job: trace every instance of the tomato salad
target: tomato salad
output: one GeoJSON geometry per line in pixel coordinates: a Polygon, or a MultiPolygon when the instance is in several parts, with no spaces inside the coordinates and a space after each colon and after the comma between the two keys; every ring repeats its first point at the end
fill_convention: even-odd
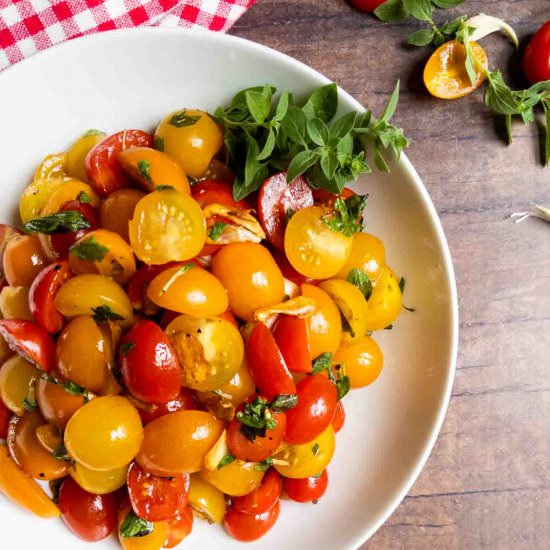
{"type": "MultiPolygon", "coordinates": [[[[376,236],[362,231],[366,198],[344,187],[345,155],[362,163],[353,132],[355,118],[337,132],[350,142],[340,146],[340,173],[328,166],[338,185],[316,185],[313,162],[299,169],[287,163],[288,173],[264,163],[255,181],[235,159],[228,136],[235,138],[237,122],[198,110],[180,110],[167,115],[152,134],[131,128],[111,135],[89,130],[64,152],[45,157],[20,199],[21,227],[1,226],[2,288],[0,295],[0,439],[0,492],[41,518],[60,517],[80,539],[98,541],[116,532],[124,550],[173,548],[191,532],[195,517],[223,525],[230,536],[248,542],[263,536],[277,521],[283,496],[301,503],[317,502],[328,488],[327,468],[335,450],[335,435],[345,423],[343,399],[350,390],[372,384],[382,369],[383,355],[372,334],[391,326],[402,309],[402,283],[386,262],[384,245],[376,236]],[[38,481],[50,482],[49,493],[38,481]]],[[[319,95],[302,109],[323,137],[326,125],[319,95]]],[[[282,98],[273,119],[279,143],[270,145],[272,154],[285,148],[282,98]]],[[[256,97],[265,87],[244,94],[251,112],[257,110],[256,97]]],[[[299,117],[287,95],[286,107],[299,117]]],[[[249,112],[237,116],[244,125],[249,112]]]]}

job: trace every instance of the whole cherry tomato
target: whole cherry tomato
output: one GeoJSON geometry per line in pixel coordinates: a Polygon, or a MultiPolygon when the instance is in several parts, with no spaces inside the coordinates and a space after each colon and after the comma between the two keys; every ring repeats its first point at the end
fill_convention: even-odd
{"type": "Polygon", "coordinates": [[[128,186],[130,180],[129,176],[125,173],[118,161],[118,157],[119,153],[132,147],[152,147],[153,139],[151,135],[139,130],[125,130],[107,137],[92,148],[87,155],[85,160],[86,170],[88,180],[96,192],[104,197],[117,189],[128,186]]]}
{"type": "Polygon", "coordinates": [[[130,465],[127,476],[128,493],[132,507],[137,516],[147,521],[155,522],[174,519],[184,512],[188,503],[189,481],[189,475],[185,474],[160,477],[147,472],[135,462],[130,465]]]}
{"type": "Polygon", "coordinates": [[[36,399],[41,413],[48,422],[63,430],[71,417],[78,409],[84,405],[85,399],[83,395],[73,395],[65,390],[62,385],[53,383],[43,379],[37,379],[35,388],[36,394],[36,399]]]}
{"type": "Polygon", "coordinates": [[[335,433],[339,432],[342,428],[345,422],[346,415],[344,407],[341,399],[337,404],[331,424],[333,429],[335,433]]]}
{"type": "Polygon", "coordinates": [[[0,439],[6,439],[8,430],[8,424],[12,414],[10,410],[6,406],[0,397],[0,439]]]}
{"type": "Polygon", "coordinates": [[[284,233],[288,219],[298,210],[313,205],[313,196],[311,188],[305,179],[300,176],[287,183],[286,172],[281,172],[270,177],[263,183],[258,196],[258,216],[269,241],[279,250],[284,250],[284,233]]]}
{"type": "Polygon", "coordinates": [[[174,351],[167,337],[160,327],[151,321],[141,320],[133,326],[121,341],[119,361],[123,380],[127,388],[134,396],[143,401],[150,402],[163,403],[176,398],[179,394],[182,374],[174,351]]]}
{"type": "Polygon", "coordinates": [[[29,287],[34,279],[38,274],[47,264],[47,259],[39,240],[35,235],[19,235],[15,234],[7,243],[4,250],[2,259],[3,265],[3,273],[8,284],[12,286],[20,286],[29,287]]]}
{"type": "Polygon", "coordinates": [[[55,307],[54,298],[62,284],[70,278],[70,274],[68,262],[64,260],[50,265],[42,270],[35,279],[32,284],[29,291],[29,305],[31,312],[38,323],[50,333],[54,334],[60,331],[63,326],[63,318],[55,307]]]}
{"type": "Polygon", "coordinates": [[[531,39],[525,51],[523,62],[523,66],[525,74],[528,80],[533,84],[541,81],[550,80],[550,21],[547,21],[536,33],[531,39]]]}
{"type": "Polygon", "coordinates": [[[195,398],[194,394],[190,389],[182,387],[177,397],[164,403],[154,404],[151,409],[145,408],[137,408],[144,425],[162,416],[183,410],[195,410],[200,408],[195,398]]]}
{"type": "Polygon", "coordinates": [[[190,534],[192,530],[194,518],[193,509],[188,506],[184,510],[179,517],[168,521],[168,536],[163,548],[172,548],[176,546],[190,534]]]}
{"type": "Polygon", "coordinates": [[[297,404],[286,412],[287,418],[287,428],[285,438],[287,442],[294,444],[302,444],[313,440],[329,426],[333,418],[338,398],[336,386],[326,377],[320,374],[316,374],[307,377],[297,384],[297,392],[298,400],[297,404]]]}
{"type": "Polygon", "coordinates": [[[326,491],[328,484],[328,474],[326,469],[319,476],[315,476],[299,479],[284,478],[283,483],[284,490],[288,497],[295,501],[302,503],[311,502],[315,502],[323,496],[326,491]]]}
{"type": "Polygon", "coordinates": [[[56,361],[55,343],[52,337],[44,328],[37,324],[30,321],[18,320],[13,319],[7,320],[0,320],[0,333],[7,342],[11,349],[43,371],[48,372],[54,368],[56,361]]]}
{"type": "Polygon", "coordinates": [[[265,394],[268,398],[273,398],[278,395],[283,394],[296,394],[296,387],[279,348],[271,332],[262,322],[254,327],[248,342],[247,349],[247,361],[252,377],[260,391],[265,394]]]}
{"type": "Polygon", "coordinates": [[[377,7],[387,0],[349,0],[350,3],[357,9],[364,12],[369,13],[373,12],[377,7]]]}
{"type": "Polygon", "coordinates": [[[239,513],[252,514],[261,514],[268,511],[275,506],[278,501],[282,491],[283,483],[279,474],[274,469],[270,469],[263,479],[259,488],[245,496],[232,498],[232,509],[239,513]]]}
{"type": "Polygon", "coordinates": [[[102,202],[100,209],[100,224],[102,228],[118,234],[127,242],[129,242],[129,223],[133,216],[137,203],[146,195],[141,190],[124,188],[113,192],[102,202]]]}
{"type": "Polygon", "coordinates": [[[231,509],[226,515],[224,521],[224,525],[228,533],[237,540],[245,542],[255,541],[267,533],[273,526],[279,517],[280,509],[280,504],[278,501],[271,509],[266,512],[252,515],[244,513],[231,509]]]}
{"type": "Polygon", "coordinates": [[[288,368],[292,372],[311,372],[312,368],[308,339],[307,328],[307,324],[305,320],[294,316],[286,315],[281,315],[274,326],[273,335],[288,368]]]}
{"type": "Polygon", "coordinates": [[[118,501],[115,492],[103,495],[96,495],[88,492],[81,488],[72,478],[68,477],[62,483],[59,493],[59,506],[64,522],[81,539],[91,542],[99,541],[109,536],[115,528],[117,520],[118,501]]]}

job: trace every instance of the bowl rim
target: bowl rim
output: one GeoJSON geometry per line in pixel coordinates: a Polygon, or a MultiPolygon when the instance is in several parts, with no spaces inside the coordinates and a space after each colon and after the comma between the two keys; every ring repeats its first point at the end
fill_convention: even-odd
{"type": "MultiPolygon", "coordinates": [[[[385,511],[372,521],[372,525],[353,539],[354,548],[358,548],[374,535],[377,530],[386,522],[405,498],[422,471],[432,451],[446,416],[451,396],[455,376],[458,350],[459,322],[458,298],[455,272],[449,246],[438,214],[431,198],[423,182],[406,154],[402,154],[399,162],[412,181],[413,186],[429,216],[429,223],[436,234],[442,257],[450,300],[450,343],[449,356],[446,367],[446,381],[444,390],[440,398],[437,416],[431,428],[429,437],[424,441],[423,448],[410,472],[398,491],[390,498],[385,511]]],[[[296,69],[326,83],[333,81],[306,64],[284,53],[254,41],[228,34],[193,28],[144,26],[89,33],[57,44],[45,50],[40,51],[7,68],[0,73],[0,88],[7,78],[13,78],[18,72],[32,70],[35,65],[39,66],[45,60],[66,49],[77,48],[82,44],[90,42],[108,41],[138,34],[151,34],[159,37],[179,35],[194,35],[198,39],[251,50],[290,65],[296,69]]],[[[338,85],[339,97],[358,112],[364,112],[366,107],[338,85]]]]}

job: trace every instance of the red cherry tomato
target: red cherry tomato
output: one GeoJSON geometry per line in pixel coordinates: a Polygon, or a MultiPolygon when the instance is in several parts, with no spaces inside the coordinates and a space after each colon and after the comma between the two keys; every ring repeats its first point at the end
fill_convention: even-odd
{"type": "Polygon", "coordinates": [[[73,200],[66,203],[61,209],[61,211],[78,211],[86,220],[90,224],[90,228],[79,230],[75,232],[59,233],[55,233],[50,236],[50,241],[53,252],[57,258],[67,258],[69,252],[69,248],[78,240],[89,232],[99,227],[99,221],[98,210],[89,203],[83,203],[77,200],[73,200]]]}
{"type": "Polygon", "coordinates": [[[304,378],[297,386],[298,403],[286,412],[287,420],[286,441],[292,444],[302,444],[313,440],[329,426],[333,418],[338,399],[336,386],[328,378],[320,374],[316,374],[304,378]]]}
{"type": "Polygon", "coordinates": [[[312,366],[307,335],[307,325],[305,320],[294,316],[286,315],[281,315],[273,329],[273,335],[288,368],[292,372],[303,372],[308,373],[312,371],[312,366]]]}
{"type": "Polygon", "coordinates": [[[128,470],[127,479],[128,493],[133,510],[137,516],[148,521],[155,522],[176,519],[187,509],[190,478],[188,474],[175,475],[168,477],[161,477],[148,473],[138,464],[133,462],[128,470]]]}
{"type": "Polygon", "coordinates": [[[372,12],[380,5],[387,0],[349,0],[352,5],[357,9],[364,12],[368,13],[372,12]]]}
{"type": "Polygon", "coordinates": [[[356,194],[355,192],[348,188],[344,187],[340,194],[334,194],[324,189],[320,188],[313,190],[313,195],[315,204],[321,204],[331,207],[334,203],[334,201],[338,198],[346,199],[356,194]]]}
{"type": "Polygon", "coordinates": [[[96,495],[88,492],[81,488],[71,477],[67,477],[62,483],[59,494],[59,507],[64,521],[71,530],[81,539],[91,542],[99,541],[109,536],[115,527],[117,520],[118,500],[115,492],[103,495],[96,495]]]}
{"type": "Polygon", "coordinates": [[[541,81],[550,80],[550,21],[547,21],[536,33],[532,38],[527,47],[524,54],[523,63],[524,72],[528,80],[533,84],[541,81]]]}
{"type": "Polygon", "coordinates": [[[275,469],[270,469],[264,477],[260,486],[255,490],[247,495],[232,498],[232,509],[240,513],[256,515],[264,513],[270,510],[279,500],[282,490],[283,484],[280,476],[275,469]]]}
{"type": "Polygon", "coordinates": [[[44,328],[37,324],[30,321],[22,320],[10,319],[8,320],[0,320],[0,334],[6,341],[10,348],[40,369],[46,372],[50,371],[55,367],[56,361],[56,349],[55,342],[52,337],[44,328]]]}
{"type": "Polygon", "coordinates": [[[0,398],[0,439],[6,439],[8,431],[9,423],[11,416],[11,412],[5,405],[0,398]]]}
{"type": "Polygon", "coordinates": [[[257,387],[266,397],[270,399],[282,394],[296,394],[296,386],[290,373],[286,365],[280,350],[271,332],[263,323],[258,323],[254,328],[249,339],[247,349],[247,362],[252,377],[257,387]]]}
{"type": "MultiPolygon", "coordinates": [[[[253,441],[247,438],[241,431],[242,423],[235,418],[229,424],[227,430],[227,443],[232,454],[237,458],[246,462],[260,462],[271,456],[278,448],[282,442],[285,436],[286,424],[286,418],[284,412],[271,411],[273,418],[276,423],[275,429],[267,429],[264,437],[256,436],[253,441]]],[[[251,402],[259,396],[254,395],[246,401],[251,402]]],[[[238,411],[243,411],[245,403],[238,408],[238,411]]]]}
{"type": "Polygon", "coordinates": [[[145,425],[157,418],[175,412],[182,410],[194,410],[199,408],[193,392],[187,388],[180,388],[180,393],[176,398],[166,402],[155,405],[152,410],[137,408],[143,423],[145,425]]]}
{"type": "Polygon", "coordinates": [[[225,206],[243,209],[249,209],[251,205],[245,200],[235,201],[233,197],[231,184],[219,180],[207,179],[196,184],[192,187],[191,194],[193,198],[197,201],[202,208],[210,204],[220,204],[225,206]]]}
{"type": "Polygon", "coordinates": [[[117,158],[119,153],[124,150],[135,147],[153,147],[153,137],[149,134],[140,130],[123,130],[106,138],[91,149],[85,158],[86,171],[89,182],[97,193],[104,197],[116,190],[130,185],[130,178],[118,162],[117,158]]]}
{"type": "Polygon", "coordinates": [[[34,280],[29,291],[29,308],[35,319],[42,327],[52,334],[59,332],[63,326],[63,317],[57,310],[55,306],[54,300],[58,290],[71,276],[68,262],[64,259],[48,266],[41,271],[34,280]]]}
{"type": "Polygon", "coordinates": [[[288,497],[295,501],[302,503],[311,502],[315,502],[325,494],[328,484],[328,474],[326,469],[318,477],[310,477],[302,479],[297,479],[285,478],[283,484],[284,490],[288,497]]]}
{"type": "Polygon", "coordinates": [[[176,355],[165,334],[160,327],[150,320],[141,320],[123,337],[120,347],[120,356],[119,360],[123,380],[128,390],[137,398],[145,402],[162,403],[175,399],[179,395],[181,383],[181,370],[177,361],[176,355]]]}
{"type": "Polygon", "coordinates": [[[258,194],[258,212],[259,218],[268,239],[279,250],[284,250],[284,233],[289,215],[298,210],[313,205],[313,196],[311,188],[305,179],[300,176],[287,183],[285,171],[269,177],[263,184],[258,194]]]}
{"type": "Polygon", "coordinates": [[[341,400],[337,403],[331,425],[335,433],[339,432],[342,428],[345,422],[346,415],[344,407],[341,400]]]}
{"type": "Polygon", "coordinates": [[[224,525],[228,533],[237,540],[245,542],[250,542],[258,539],[267,533],[273,526],[277,520],[280,512],[280,502],[277,502],[271,509],[266,512],[259,514],[247,514],[239,512],[233,509],[229,510],[224,519],[224,525]]]}
{"type": "Polygon", "coordinates": [[[163,548],[172,548],[176,546],[190,534],[192,530],[194,517],[193,511],[190,507],[186,507],[179,517],[168,521],[168,536],[163,548]]]}
{"type": "Polygon", "coordinates": [[[316,284],[316,280],[304,276],[294,269],[288,260],[284,253],[276,249],[271,249],[270,251],[274,259],[282,273],[284,277],[300,287],[303,283],[316,284]]]}
{"type": "Polygon", "coordinates": [[[132,277],[128,284],[127,293],[133,308],[137,310],[141,309],[145,300],[148,286],[153,279],[164,270],[180,265],[178,262],[171,262],[167,264],[146,266],[140,267],[132,277]]]}

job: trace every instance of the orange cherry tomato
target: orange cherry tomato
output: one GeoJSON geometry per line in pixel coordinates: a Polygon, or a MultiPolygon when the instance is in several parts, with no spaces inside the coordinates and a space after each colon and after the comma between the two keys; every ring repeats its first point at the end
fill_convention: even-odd
{"type": "MultiPolygon", "coordinates": [[[[127,293],[133,308],[136,310],[142,309],[150,303],[147,294],[148,285],[157,275],[166,270],[173,267],[180,267],[183,265],[179,262],[170,262],[166,264],[154,265],[146,265],[139,267],[134,275],[130,280],[127,287],[127,293]]],[[[175,313],[174,317],[178,315],[175,313]]]]}
{"type": "Polygon", "coordinates": [[[362,339],[356,342],[343,343],[333,357],[333,365],[345,365],[345,372],[349,379],[352,388],[359,388],[371,384],[379,375],[383,366],[383,356],[379,346],[374,339],[365,335],[362,339]]]}
{"type": "Polygon", "coordinates": [[[50,194],[40,212],[40,216],[44,216],[54,214],[60,211],[68,202],[77,201],[80,203],[87,204],[94,208],[99,208],[101,200],[89,184],[75,180],[71,180],[64,183],[50,194]]]}
{"type": "Polygon", "coordinates": [[[440,46],[432,55],[425,66],[423,80],[430,94],[441,99],[457,99],[472,93],[481,86],[487,75],[488,60],[485,50],[475,42],[470,43],[478,63],[484,67],[484,72],[475,64],[476,80],[472,83],[466,71],[466,50],[463,44],[457,40],[451,40],[440,46]]]}
{"type": "Polygon", "coordinates": [[[135,147],[122,151],[118,156],[118,160],[122,167],[131,177],[135,181],[145,190],[149,192],[154,191],[157,186],[171,186],[176,190],[190,195],[190,187],[188,179],[185,173],[179,164],[174,161],[170,156],[160,151],[147,147],[135,147]]]}
{"type": "Polygon", "coordinates": [[[194,517],[193,511],[190,507],[186,507],[179,517],[168,521],[168,536],[164,546],[166,548],[173,548],[179,544],[191,533],[193,525],[194,517]]]}
{"type": "Polygon", "coordinates": [[[125,536],[124,526],[128,519],[137,519],[129,504],[119,508],[118,527],[118,538],[123,550],[161,550],[164,546],[168,536],[168,523],[164,521],[152,524],[152,531],[140,533],[139,536],[125,536]]]}
{"type": "Polygon", "coordinates": [[[336,407],[331,425],[335,433],[339,432],[342,428],[345,422],[346,413],[343,404],[341,400],[339,400],[336,407]]]}
{"type": "Polygon", "coordinates": [[[133,216],[137,204],[146,194],[136,189],[120,189],[110,194],[101,204],[99,218],[101,227],[119,235],[127,242],[129,242],[129,223],[133,216]]]}
{"type": "Polygon", "coordinates": [[[247,495],[232,498],[232,509],[239,513],[252,514],[260,514],[268,511],[275,506],[278,501],[282,491],[283,484],[280,475],[274,469],[270,469],[264,477],[260,486],[255,490],[247,495]]]}
{"type": "Polygon", "coordinates": [[[285,478],[283,482],[284,490],[288,497],[295,501],[302,503],[311,502],[315,503],[325,494],[328,484],[328,474],[326,469],[320,475],[307,477],[308,478],[298,479],[285,478]]]}
{"type": "Polygon", "coordinates": [[[306,320],[290,315],[281,315],[277,321],[273,329],[273,335],[288,368],[292,372],[303,372],[307,373],[311,372],[312,368],[307,332],[307,325],[306,320]]]}
{"type": "Polygon", "coordinates": [[[353,237],[351,253],[343,267],[336,277],[342,279],[346,279],[352,269],[358,269],[367,275],[374,285],[379,278],[384,267],[386,260],[385,250],[383,242],[374,235],[367,233],[355,233],[353,237]]]}
{"type": "Polygon", "coordinates": [[[30,235],[14,235],[8,242],[4,250],[3,259],[3,272],[9,285],[29,287],[34,279],[38,274],[47,264],[47,259],[37,237],[30,235]]]}
{"type": "Polygon", "coordinates": [[[248,514],[239,512],[233,509],[229,510],[224,519],[224,525],[227,532],[235,539],[244,542],[250,542],[259,539],[269,531],[277,521],[280,511],[280,504],[278,501],[273,507],[266,512],[257,514],[248,514]]]}

